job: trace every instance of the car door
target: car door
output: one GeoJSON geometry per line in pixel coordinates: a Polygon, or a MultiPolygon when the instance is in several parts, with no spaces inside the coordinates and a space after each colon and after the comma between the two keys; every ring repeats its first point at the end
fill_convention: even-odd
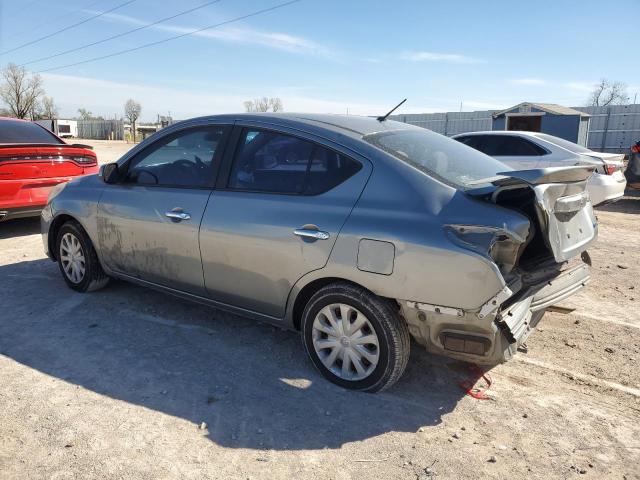
{"type": "Polygon", "coordinates": [[[200,238],[206,289],[213,300],[277,318],[283,317],[288,296],[294,283],[304,275],[325,265],[338,234],[364,187],[371,172],[371,163],[305,134],[247,126],[236,129],[237,147],[225,161],[227,174],[220,180],[203,217],[200,238]]]}
{"type": "Polygon", "coordinates": [[[224,146],[230,127],[223,125],[208,125],[186,128],[163,135],[123,164],[119,182],[107,185],[98,205],[97,226],[102,260],[109,269],[135,278],[198,295],[205,295],[198,236],[199,226],[212,189],[224,146]]]}

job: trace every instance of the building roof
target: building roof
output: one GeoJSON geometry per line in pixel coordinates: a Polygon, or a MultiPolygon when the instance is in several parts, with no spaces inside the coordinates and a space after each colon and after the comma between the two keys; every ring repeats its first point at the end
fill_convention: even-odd
{"type": "Polygon", "coordinates": [[[524,102],[504,110],[493,113],[494,118],[498,117],[515,110],[519,110],[523,107],[532,107],[554,115],[568,115],[588,117],[591,116],[584,112],[560,105],[559,104],[547,103],[524,102]]]}

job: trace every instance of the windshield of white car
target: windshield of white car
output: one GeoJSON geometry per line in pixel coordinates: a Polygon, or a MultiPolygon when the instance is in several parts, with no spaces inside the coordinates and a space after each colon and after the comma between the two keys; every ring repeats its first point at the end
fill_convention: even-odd
{"type": "Polygon", "coordinates": [[[364,140],[392,155],[402,161],[415,167],[428,175],[456,188],[464,190],[479,187],[478,180],[494,178],[497,173],[512,170],[512,168],[497,160],[474,149],[440,134],[425,129],[417,130],[400,130],[370,134],[363,137],[364,140]]]}
{"type": "Polygon", "coordinates": [[[550,143],[554,144],[561,147],[574,153],[589,153],[592,151],[582,146],[558,137],[540,133],[537,133],[535,136],[550,143]]]}

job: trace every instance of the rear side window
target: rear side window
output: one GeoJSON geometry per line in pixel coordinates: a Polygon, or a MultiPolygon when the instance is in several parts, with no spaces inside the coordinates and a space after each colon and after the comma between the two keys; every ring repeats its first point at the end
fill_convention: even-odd
{"type": "Polygon", "coordinates": [[[456,188],[463,189],[475,188],[490,183],[490,177],[494,177],[497,173],[512,170],[511,168],[495,159],[454,140],[426,129],[415,129],[399,130],[369,134],[364,136],[363,140],[377,147],[430,176],[456,188]]]}
{"type": "Polygon", "coordinates": [[[467,144],[490,156],[539,156],[547,153],[544,149],[538,146],[526,139],[519,137],[507,135],[486,135],[481,137],[477,135],[475,145],[467,144]]]}
{"type": "Polygon", "coordinates": [[[62,144],[62,142],[53,134],[43,127],[31,122],[11,120],[0,120],[0,143],[22,143],[45,144],[62,144]]]}
{"type": "Polygon", "coordinates": [[[535,135],[543,140],[559,146],[568,150],[574,153],[589,153],[592,151],[587,148],[577,144],[555,136],[539,133],[535,135]]]}
{"type": "Polygon", "coordinates": [[[241,136],[228,183],[230,189],[270,193],[315,195],[328,191],[346,180],[361,169],[360,163],[326,148],[296,137],[270,131],[250,129],[244,129],[241,136]]]}

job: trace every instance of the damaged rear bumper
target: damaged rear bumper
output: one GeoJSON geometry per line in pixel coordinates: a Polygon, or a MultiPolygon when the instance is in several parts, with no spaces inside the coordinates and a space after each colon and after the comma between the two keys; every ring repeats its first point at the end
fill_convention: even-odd
{"type": "Polygon", "coordinates": [[[402,311],[413,337],[430,352],[483,365],[493,365],[509,360],[530,334],[544,313],[544,309],[570,296],[585,286],[590,281],[590,266],[579,258],[572,262],[560,264],[553,263],[537,268],[535,272],[523,272],[502,291],[487,303],[496,305],[493,311],[487,312],[487,304],[478,310],[472,311],[426,304],[410,301],[400,301],[402,311]]]}

